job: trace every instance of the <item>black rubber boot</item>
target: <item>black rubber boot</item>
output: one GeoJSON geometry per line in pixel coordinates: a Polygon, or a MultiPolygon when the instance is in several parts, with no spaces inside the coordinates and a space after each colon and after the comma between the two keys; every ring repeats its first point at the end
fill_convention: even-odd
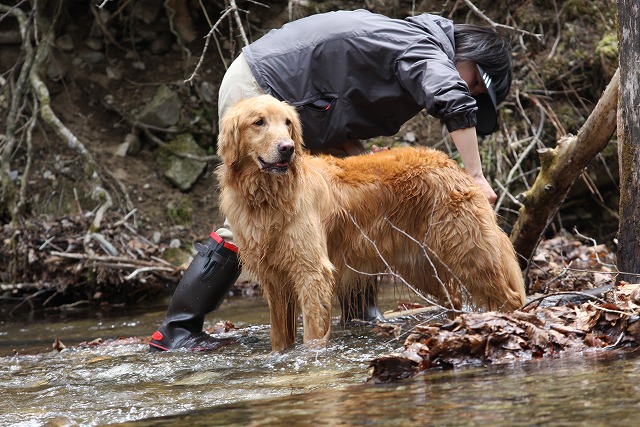
{"type": "Polygon", "coordinates": [[[152,351],[164,351],[180,348],[186,348],[196,351],[216,350],[229,341],[216,339],[203,331],[205,315],[217,309],[227,295],[240,273],[240,266],[235,245],[226,242],[213,231],[205,244],[196,243],[197,253],[179,283],[172,297],[164,320],[161,327],[153,334],[149,344],[152,351]]]}
{"type": "Polygon", "coordinates": [[[364,291],[360,292],[351,291],[347,291],[342,295],[340,299],[342,317],[342,322],[345,324],[351,321],[358,320],[367,321],[371,322],[384,320],[383,313],[377,307],[375,303],[377,295],[378,287],[377,278],[373,277],[367,280],[373,281],[364,287],[364,291]]]}

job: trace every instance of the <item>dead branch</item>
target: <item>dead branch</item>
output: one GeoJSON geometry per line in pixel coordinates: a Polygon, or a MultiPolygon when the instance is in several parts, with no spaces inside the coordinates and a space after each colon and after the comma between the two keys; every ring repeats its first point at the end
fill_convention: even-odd
{"type": "Polygon", "coordinates": [[[140,268],[144,267],[148,268],[152,268],[156,270],[176,272],[176,268],[167,266],[158,262],[152,262],[129,257],[107,256],[92,255],[85,253],[72,253],[55,251],[51,251],[49,254],[53,257],[63,258],[81,261],[89,261],[98,264],[111,266],[133,268],[140,268]]]}
{"type": "Polygon", "coordinates": [[[90,10],[94,17],[96,23],[105,37],[111,42],[114,46],[123,51],[127,51],[127,49],[118,42],[107,28],[106,29],[105,21],[97,9],[102,9],[104,5],[99,5],[95,7],[89,7],[90,10]]]}
{"type": "Polygon", "coordinates": [[[397,318],[428,314],[442,314],[442,309],[437,306],[430,306],[428,307],[423,307],[405,310],[399,311],[395,311],[383,314],[385,320],[397,319],[397,318]]]}
{"type": "MultiPolygon", "coordinates": [[[[13,154],[15,142],[15,124],[18,111],[18,104],[26,91],[31,91],[38,102],[33,104],[39,108],[39,115],[50,128],[73,150],[79,153],[85,160],[91,169],[96,171],[100,180],[104,183],[106,188],[111,188],[124,198],[126,208],[131,210],[132,206],[125,188],[118,180],[102,169],[93,157],[92,153],[85,147],[79,139],[57,116],[51,106],[51,100],[48,88],[39,75],[39,70],[49,56],[53,37],[53,28],[40,40],[35,51],[31,43],[31,38],[27,17],[21,9],[8,7],[0,4],[0,11],[11,14],[17,19],[23,41],[23,49],[26,56],[16,86],[16,92],[12,98],[12,104],[8,122],[8,136],[3,148],[2,159],[3,181],[5,180],[4,176],[9,167],[9,158],[13,154]],[[31,87],[26,87],[27,80],[31,87]]],[[[27,132],[31,132],[36,122],[32,122],[27,128],[27,132]]],[[[24,187],[20,191],[26,191],[24,187]]]]}
{"type": "MultiPolygon", "coordinates": [[[[20,184],[19,198],[16,207],[14,217],[21,215],[27,203],[27,195],[28,181],[30,178],[30,174],[33,156],[33,130],[37,122],[36,117],[32,116],[29,120],[26,131],[26,159],[24,169],[21,177],[20,184]]],[[[33,100],[33,104],[32,111],[37,111],[38,107],[38,102],[35,96],[32,96],[33,100]]]]}
{"type": "MultiPolygon", "coordinates": [[[[524,310],[535,303],[537,307],[543,301],[548,299],[552,299],[556,300],[562,298],[566,296],[572,295],[588,299],[594,300],[602,304],[607,304],[603,299],[591,294],[586,292],[572,291],[561,291],[543,295],[539,297],[534,298],[528,301],[520,310],[524,310]]],[[[611,285],[606,288],[610,289],[611,285]]]]}
{"type": "Polygon", "coordinates": [[[189,78],[188,78],[183,82],[187,83],[192,83],[203,63],[206,51],[208,50],[209,43],[212,36],[224,18],[231,12],[230,8],[225,9],[220,17],[212,27],[205,37],[205,42],[202,53],[199,59],[197,64],[189,78]]]}
{"type": "Polygon", "coordinates": [[[514,226],[511,236],[511,240],[518,254],[525,260],[527,268],[544,231],[557,211],[572,185],[587,165],[608,143],[616,128],[616,115],[619,81],[619,69],[612,79],[595,108],[579,131],[577,136],[567,135],[559,140],[556,148],[538,150],[541,166],[540,172],[532,188],[520,196],[523,205],[519,211],[519,217],[514,226]]]}
{"type": "Polygon", "coordinates": [[[530,32],[519,28],[497,23],[492,20],[488,17],[469,0],[463,0],[464,3],[478,16],[489,24],[492,28],[498,28],[514,32],[532,37],[538,41],[542,41],[543,35],[530,32]]]}
{"type": "Polygon", "coordinates": [[[220,17],[212,27],[205,37],[205,42],[202,53],[194,70],[190,76],[183,82],[188,83],[192,83],[203,63],[206,51],[207,51],[211,38],[225,17],[231,14],[233,15],[242,37],[245,46],[249,44],[248,40],[240,19],[237,5],[234,0],[230,0],[230,5],[223,12],[220,17]]]}
{"type": "Polygon", "coordinates": [[[242,23],[235,0],[229,0],[231,11],[232,9],[232,14],[242,38],[244,44],[246,47],[249,43],[249,41],[244,30],[242,23]]]}
{"type": "Polygon", "coordinates": [[[47,37],[39,45],[37,49],[33,65],[30,69],[29,74],[29,79],[32,87],[40,103],[40,116],[61,139],[66,142],[69,147],[80,154],[89,162],[91,166],[97,166],[92,154],[86,148],[75,134],[70,129],[65,126],[52,109],[49,91],[46,85],[41,79],[38,73],[40,67],[48,57],[50,50],[51,37],[47,37]]]}
{"type": "MultiPolygon", "coordinates": [[[[0,164],[0,183],[2,183],[0,193],[0,200],[11,212],[11,214],[14,219],[21,204],[15,201],[15,195],[14,186],[9,178],[10,169],[10,160],[13,154],[16,143],[16,125],[18,121],[20,106],[24,98],[25,88],[31,67],[34,60],[34,53],[29,34],[28,21],[26,14],[19,7],[11,7],[0,4],[0,11],[12,15],[17,19],[22,39],[22,48],[25,55],[25,59],[12,93],[11,100],[6,122],[6,128],[4,141],[0,146],[1,151],[0,164]]],[[[33,125],[29,125],[29,132],[33,130],[33,125]]],[[[29,165],[31,159],[27,159],[29,165]]]]}
{"type": "MultiPolygon", "coordinates": [[[[540,143],[540,137],[542,133],[545,117],[544,110],[540,108],[541,119],[538,128],[536,129],[532,140],[525,149],[519,156],[516,162],[509,172],[505,183],[500,188],[508,188],[513,181],[513,177],[517,171],[521,170],[521,164],[535,146],[540,143]]],[[[509,195],[506,190],[502,191],[495,205],[494,211],[499,213],[499,210],[505,197],[509,195]]],[[[519,201],[516,204],[521,205],[519,201]]]]}

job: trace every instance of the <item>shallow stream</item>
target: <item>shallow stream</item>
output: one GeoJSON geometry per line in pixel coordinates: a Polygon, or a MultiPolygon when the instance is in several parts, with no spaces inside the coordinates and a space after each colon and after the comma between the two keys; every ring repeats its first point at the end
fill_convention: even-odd
{"type": "Polygon", "coordinates": [[[79,319],[0,323],[0,426],[90,426],[123,423],[139,426],[164,425],[193,427],[203,425],[238,426],[374,425],[385,426],[460,425],[620,425],[639,426],[640,400],[640,358],[633,355],[591,354],[503,366],[431,372],[416,378],[387,385],[365,384],[369,360],[402,347],[403,336],[398,340],[375,333],[370,326],[333,327],[331,345],[321,352],[297,348],[282,354],[270,354],[267,306],[258,298],[240,298],[227,301],[208,321],[229,320],[239,326],[238,342],[211,354],[180,351],[150,354],[146,345],[133,342],[82,348],[74,344],[99,338],[138,337],[150,335],[162,319],[166,305],[127,315],[108,316],[100,313],[79,319]],[[56,337],[70,348],[62,352],[50,351],[56,337]]]}

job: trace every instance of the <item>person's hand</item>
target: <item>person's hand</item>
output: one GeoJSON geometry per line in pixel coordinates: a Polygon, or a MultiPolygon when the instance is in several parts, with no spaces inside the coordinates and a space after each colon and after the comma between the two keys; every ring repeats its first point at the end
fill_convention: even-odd
{"type": "Polygon", "coordinates": [[[383,151],[389,150],[389,147],[378,147],[377,145],[373,145],[372,144],[370,153],[372,154],[383,151]]]}
{"type": "Polygon", "coordinates": [[[485,175],[473,176],[475,181],[480,187],[482,191],[489,201],[492,206],[494,205],[497,199],[497,195],[496,194],[484,176],[485,175]]]}
{"type": "Polygon", "coordinates": [[[453,141],[457,148],[466,171],[472,176],[492,205],[496,202],[497,196],[483,174],[477,139],[475,128],[468,128],[460,129],[450,132],[453,141]]]}

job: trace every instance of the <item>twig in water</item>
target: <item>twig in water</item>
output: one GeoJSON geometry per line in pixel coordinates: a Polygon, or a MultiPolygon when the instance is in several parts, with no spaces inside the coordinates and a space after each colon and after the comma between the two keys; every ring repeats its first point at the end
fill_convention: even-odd
{"type": "Polygon", "coordinates": [[[566,295],[576,295],[581,296],[597,301],[602,304],[606,304],[606,301],[598,297],[584,292],[574,291],[565,291],[561,292],[558,292],[551,294],[541,296],[533,299],[527,302],[520,310],[524,310],[527,307],[535,303],[539,303],[544,300],[549,298],[561,296],[566,295]]]}

